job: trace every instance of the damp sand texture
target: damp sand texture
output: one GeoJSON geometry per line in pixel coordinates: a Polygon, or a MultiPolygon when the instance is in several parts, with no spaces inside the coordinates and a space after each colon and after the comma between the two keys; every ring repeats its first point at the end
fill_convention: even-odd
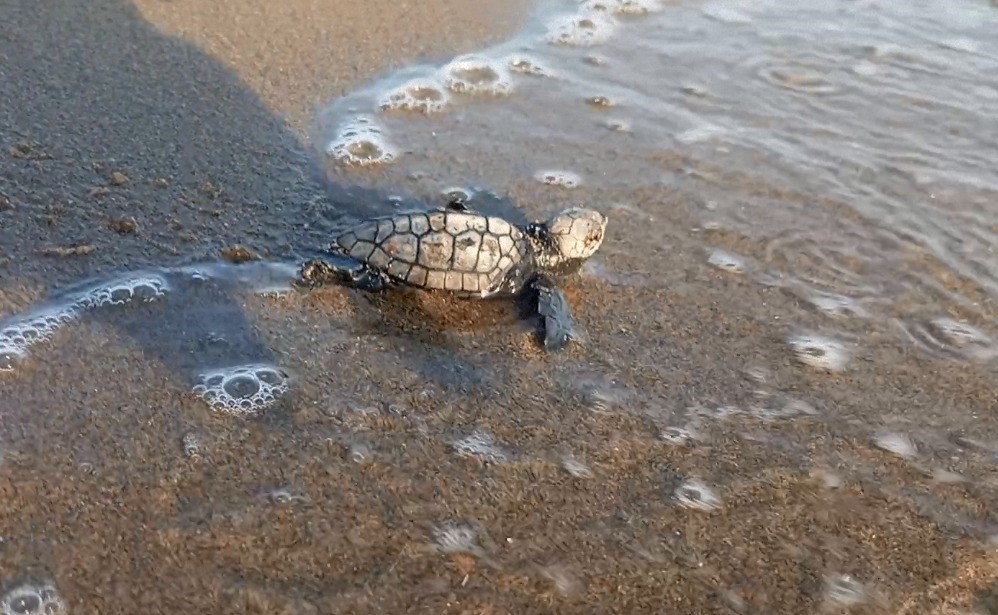
{"type": "Polygon", "coordinates": [[[831,3],[806,7],[758,2],[564,1],[516,11],[429,2],[414,18],[392,5],[370,5],[348,21],[328,16],[329,7],[298,0],[277,7],[102,2],[10,8],[1,24],[5,78],[0,89],[0,543],[0,613],[838,613],[994,613],[998,599],[996,289],[998,219],[990,110],[998,92],[997,12],[985,3],[831,3]],[[554,356],[538,347],[534,325],[511,302],[469,301],[410,291],[373,294],[331,286],[304,292],[289,285],[300,259],[364,217],[439,205],[458,191],[482,210],[537,219],[582,203],[610,216],[599,256],[563,286],[586,341],[554,356]]]}

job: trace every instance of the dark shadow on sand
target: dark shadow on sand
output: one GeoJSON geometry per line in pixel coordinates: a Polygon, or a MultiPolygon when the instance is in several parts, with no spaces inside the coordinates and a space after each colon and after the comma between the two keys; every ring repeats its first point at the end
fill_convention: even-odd
{"type": "MultiPolygon", "coordinates": [[[[64,0],[41,4],[17,0],[5,4],[0,21],[2,79],[0,83],[0,191],[11,206],[0,215],[0,245],[8,262],[0,272],[3,280],[42,286],[50,297],[75,280],[112,278],[150,267],[216,259],[220,247],[239,243],[268,255],[283,249],[285,258],[301,239],[298,221],[322,200],[322,188],[300,143],[245,85],[220,63],[190,44],[162,33],[146,22],[131,3],[121,0],[64,0]],[[89,255],[65,257],[45,256],[46,247],[93,246],[89,255]],[[120,233],[113,225],[121,219],[135,219],[138,232],[120,233]]],[[[235,301],[223,292],[183,292],[182,301],[167,301],[168,310],[155,304],[93,310],[87,317],[104,319],[126,333],[150,359],[162,362],[186,378],[197,365],[216,367],[274,360],[235,301]]]]}
{"type": "MultiPolygon", "coordinates": [[[[226,67],[191,44],[161,32],[144,20],[132,3],[122,0],[59,0],[42,4],[16,0],[5,4],[0,19],[0,197],[0,278],[0,288],[12,284],[42,285],[46,296],[58,296],[63,288],[84,279],[109,279],[149,268],[218,260],[219,248],[239,243],[270,259],[294,260],[329,242],[330,234],[357,216],[387,213],[394,206],[387,196],[354,188],[330,185],[296,136],[226,67]],[[92,246],[87,255],[62,257],[43,255],[46,247],[92,246]],[[138,232],[118,233],[115,221],[132,218],[138,232]]],[[[181,293],[163,303],[95,310],[88,317],[103,319],[125,333],[152,360],[159,360],[185,380],[199,368],[274,361],[273,353],[257,335],[235,298],[216,287],[181,293]]],[[[449,370],[432,360],[414,367],[446,387],[466,380],[460,358],[453,358],[449,370]]],[[[439,349],[427,349],[427,358],[438,356],[439,349]]],[[[404,205],[421,206],[413,199],[404,205]]]]}

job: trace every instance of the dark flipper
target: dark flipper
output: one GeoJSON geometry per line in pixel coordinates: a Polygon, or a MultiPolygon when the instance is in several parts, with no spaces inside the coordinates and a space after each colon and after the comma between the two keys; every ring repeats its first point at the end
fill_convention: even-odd
{"type": "Polygon", "coordinates": [[[580,342],[584,339],[582,333],[578,328],[572,316],[569,303],[563,292],[549,279],[541,277],[534,281],[533,286],[537,293],[537,310],[543,319],[544,329],[544,336],[543,341],[545,348],[551,351],[559,351],[565,348],[572,341],[580,342]]]}
{"type": "Polygon", "coordinates": [[[322,257],[310,259],[303,263],[300,270],[300,284],[310,287],[331,283],[340,284],[367,291],[376,292],[386,289],[390,284],[389,280],[384,274],[371,270],[361,263],[347,257],[331,253],[326,253],[322,257]]]}

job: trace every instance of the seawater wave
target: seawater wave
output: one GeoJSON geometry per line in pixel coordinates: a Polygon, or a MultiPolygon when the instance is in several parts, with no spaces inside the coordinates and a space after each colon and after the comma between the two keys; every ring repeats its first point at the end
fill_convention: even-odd
{"type": "MultiPolygon", "coordinates": [[[[599,190],[674,189],[689,197],[690,209],[710,228],[747,235],[762,242],[755,279],[766,285],[777,271],[785,286],[831,317],[881,317],[898,297],[938,314],[906,313],[901,316],[906,331],[957,306],[970,319],[965,326],[989,328],[994,313],[984,305],[998,297],[998,176],[993,154],[998,148],[992,113],[998,94],[998,10],[976,1],[782,3],[766,0],[679,3],[568,1],[543,2],[531,24],[517,38],[450,62],[415,65],[380,79],[336,102],[318,116],[315,139],[333,151],[376,152],[357,164],[347,156],[329,156],[327,171],[333,181],[350,185],[403,187],[418,194],[434,194],[459,181],[502,187],[538,180],[558,200],[580,200],[599,190]],[[383,105],[410,83],[434,84],[433,113],[399,113],[415,104],[383,105]],[[367,133],[348,130],[359,121],[372,128],[367,133]],[[462,81],[454,81],[455,66],[467,71],[462,81]]],[[[730,266],[744,255],[717,251],[730,266]]],[[[992,357],[990,347],[973,356],[992,357]]],[[[629,242],[634,251],[652,247],[629,242]]]]}

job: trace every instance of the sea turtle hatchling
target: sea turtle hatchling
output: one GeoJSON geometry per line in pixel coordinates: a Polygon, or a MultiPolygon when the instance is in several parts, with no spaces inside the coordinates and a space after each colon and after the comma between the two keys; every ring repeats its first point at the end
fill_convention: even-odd
{"type": "Polygon", "coordinates": [[[303,264],[299,275],[307,286],[334,280],[363,290],[378,291],[394,285],[402,285],[430,291],[446,291],[468,298],[514,297],[530,291],[536,292],[538,313],[544,318],[544,346],[552,350],[562,349],[570,340],[578,339],[567,299],[556,285],[556,278],[576,272],[598,249],[603,242],[607,217],[595,210],[578,207],[559,212],[546,221],[518,225],[496,216],[484,215],[456,201],[441,209],[396,214],[366,220],[340,234],[322,255],[303,264]]]}

